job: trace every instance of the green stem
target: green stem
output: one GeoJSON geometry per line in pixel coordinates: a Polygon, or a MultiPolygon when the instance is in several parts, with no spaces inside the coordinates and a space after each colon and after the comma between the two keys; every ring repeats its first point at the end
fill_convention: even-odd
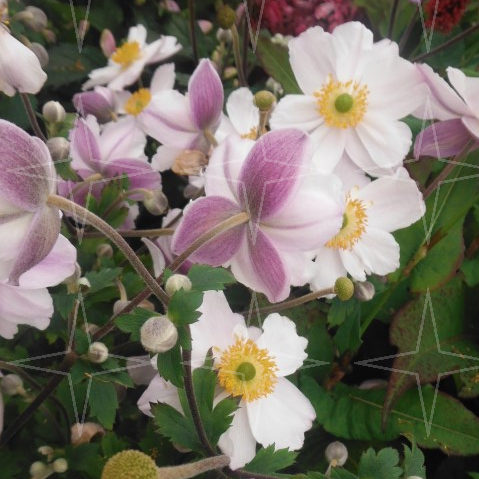
{"type": "Polygon", "coordinates": [[[24,93],[20,93],[21,99],[29,120],[31,126],[36,136],[40,138],[44,142],[48,141],[47,140],[40,127],[36,117],[36,114],[31,103],[28,95],[24,93]]]}
{"type": "Polygon", "coordinates": [[[247,84],[244,73],[241,53],[240,40],[238,30],[234,23],[230,29],[232,36],[233,52],[239,80],[240,86],[247,86],[247,84]]]}
{"type": "Polygon", "coordinates": [[[394,0],[391,11],[388,28],[388,38],[392,39],[393,31],[398,8],[399,0],[394,0]]]}

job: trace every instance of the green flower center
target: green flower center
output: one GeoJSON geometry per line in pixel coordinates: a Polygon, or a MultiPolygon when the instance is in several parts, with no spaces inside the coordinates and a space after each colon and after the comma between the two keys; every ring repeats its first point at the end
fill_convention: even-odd
{"type": "Polygon", "coordinates": [[[256,375],[256,370],[253,364],[249,362],[243,362],[236,368],[236,373],[240,380],[245,381],[249,381],[253,379],[256,375]]]}
{"type": "Polygon", "coordinates": [[[350,94],[346,93],[342,93],[335,99],[335,103],[334,104],[337,111],[341,113],[345,113],[349,112],[352,108],[354,103],[354,99],[353,98],[350,94]]]}

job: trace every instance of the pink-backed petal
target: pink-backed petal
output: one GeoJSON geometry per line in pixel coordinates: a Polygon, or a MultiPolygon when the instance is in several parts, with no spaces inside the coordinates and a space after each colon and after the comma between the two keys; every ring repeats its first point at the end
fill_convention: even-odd
{"type": "Polygon", "coordinates": [[[280,210],[297,188],[299,175],[304,174],[305,161],[310,151],[310,142],[308,136],[299,130],[290,129],[272,131],[262,136],[256,143],[248,155],[240,173],[238,193],[242,207],[256,220],[264,220],[280,210]]]}
{"type": "Polygon", "coordinates": [[[445,158],[457,155],[463,149],[465,144],[473,138],[469,131],[464,125],[461,119],[450,119],[452,120],[440,121],[435,123],[424,129],[416,138],[414,148],[414,154],[416,158],[425,156],[439,158],[445,158]]]}
{"type": "Polygon", "coordinates": [[[220,78],[214,66],[210,60],[206,59],[202,59],[189,80],[188,92],[193,122],[200,131],[208,128],[215,129],[219,121],[223,106],[224,96],[223,86],[220,78]]]}
{"type": "Polygon", "coordinates": [[[51,251],[57,241],[60,230],[60,216],[57,208],[45,207],[36,212],[30,225],[30,227],[18,252],[17,258],[10,273],[9,282],[13,284],[17,284],[21,275],[42,261],[51,251]]]}
{"type": "Polygon", "coordinates": [[[114,105],[113,94],[106,88],[102,90],[105,90],[110,93],[110,98],[96,90],[78,93],[73,96],[73,103],[77,111],[83,116],[94,115],[100,123],[105,123],[111,120],[114,109],[114,105]]]}
{"type": "MultiPolygon", "coordinates": [[[[173,237],[172,246],[174,253],[180,254],[188,248],[199,236],[215,227],[220,223],[240,212],[238,206],[229,200],[218,196],[212,196],[197,200],[189,205],[185,210],[184,216],[173,237]]],[[[243,241],[246,225],[239,225],[215,237],[191,255],[190,260],[194,262],[205,263],[214,266],[219,266],[231,259],[238,249],[243,241]]]]}
{"type": "MultiPolygon", "coordinates": [[[[103,171],[104,176],[114,179],[115,178],[121,178],[127,176],[129,180],[129,189],[139,188],[143,188],[151,190],[155,190],[161,188],[161,176],[158,172],[154,171],[149,163],[134,159],[116,159],[108,164],[103,171]]],[[[141,200],[144,196],[140,194],[138,195],[132,195],[131,198],[141,200]]]]}
{"type": "Polygon", "coordinates": [[[101,171],[101,154],[95,133],[92,130],[86,120],[78,118],[75,122],[74,127],[70,134],[71,146],[71,153],[73,161],[91,168],[95,171],[101,171]]]}
{"type": "Polygon", "coordinates": [[[32,137],[15,125],[4,120],[0,120],[0,196],[22,210],[33,211],[41,205],[51,191],[55,175],[52,161],[48,150],[43,142],[32,137]]]}
{"type": "Polygon", "coordinates": [[[244,242],[242,246],[231,262],[231,268],[236,279],[255,291],[264,293],[270,302],[277,302],[286,299],[289,294],[290,287],[290,283],[285,266],[278,252],[271,241],[260,229],[256,229],[254,235],[248,230],[248,240],[244,242]]]}
{"type": "Polygon", "coordinates": [[[43,260],[20,276],[19,281],[19,285],[24,288],[39,288],[55,286],[74,274],[77,255],[75,247],[62,235],[59,236],[53,248],[50,252],[43,260]]]}

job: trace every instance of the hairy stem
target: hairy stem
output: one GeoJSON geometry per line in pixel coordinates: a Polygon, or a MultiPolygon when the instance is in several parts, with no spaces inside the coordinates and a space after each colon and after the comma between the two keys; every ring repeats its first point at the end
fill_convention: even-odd
{"type": "Polygon", "coordinates": [[[107,223],[96,215],[86,209],[67,199],[57,195],[50,195],[47,201],[49,205],[55,206],[62,210],[72,214],[81,216],[84,220],[107,236],[123,253],[136,271],[143,279],[153,294],[165,305],[168,303],[169,297],[150,273],[132,249],[119,233],[107,223]]]}
{"type": "Polygon", "coordinates": [[[228,456],[224,455],[216,455],[191,463],[175,466],[157,468],[158,474],[158,479],[188,479],[212,470],[225,468],[229,464],[230,460],[228,456]]]}
{"type": "Polygon", "coordinates": [[[24,93],[20,93],[21,98],[26,112],[31,126],[36,136],[40,138],[44,142],[48,141],[41,129],[37,120],[36,114],[33,108],[28,95],[24,93]]]}
{"type": "Polygon", "coordinates": [[[244,72],[241,52],[240,41],[238,30],[234,23],[230,29],[232,36],[233,52],[239,80],[240,86],[247,86],[247,84],[244,72]]]}
{"type": "MultiPolygon", "coordinates": [[[[151,237],[168,236],[173,235],[175,229],[171,228],[160,228],[156,229],[132,230],[116,230],[122,237],[136,238],[147,237],[151,237]]],[[[101,232],[96,231],[92,232],[86,232],[82,235],[86,238],[98,238],[106,236],[101,232]]],[[[76,231],[79,233],[79,230],[76,231]]]]}

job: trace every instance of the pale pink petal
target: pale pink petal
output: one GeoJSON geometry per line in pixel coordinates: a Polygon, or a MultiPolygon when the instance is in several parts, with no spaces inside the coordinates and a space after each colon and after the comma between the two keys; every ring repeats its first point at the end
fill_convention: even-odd
{"type": "Polygon", "coordinates": [[[151,410],[151,405],[153,404],[160,403],[167,404],[177,410],[178,412],[183,413],[178,394],[177,388],[168,381],[164,380],[161,376],[156,375],[152,380],[147,388],[138,400],[137,404],[139,409],[145,414],[153,417],[151,410]]]}
{"type": "Polygon", "coordinates": [[[103,163],[104,165],[109,161],[120,158],[145,158],[144,154],[144,150],[146,146],[146,138],[144,134],[131,118],[126,117],[116,122],[111,122],[104,126],[101,135],[99,142],[99,146],[103,163]]]}
{"type": "Polygon", "coordinates": [[[471,117],[463,117],[462,120],[463,123],[469,131],[475,138],[479,140],[479,119],[471,117]]]}
{"type": "Polygon", "coordinates": [[[102,154],[100,150],[99,139],[99,129],[95,117],[90,116],[87,120],[79,118],[75,121],[74,127],[70,133],[70,141],[71,143],[70,150],[73,161],[72,166],[77,169],[86,167],[94,171],[101,171],[102,154]]]}
{"type": "Polygon", "coordinates": [[[313,291],[318,291],[333,287],[336,280],[340,277],[346,276],[346,270],[341,260],[338,250],[324,246],[318,251],[315,264],[314,274],[310,284],[313,291]]]}
{"type": "Polygon", "coordinates": [[[174,63],[169,63],[159,66],[155,71],[152,78],[150,85],[150,90],[153,95],[161,91],[165,90],[169,90],[173,89],[175,81],[175,67],[174,63]]]}
{"type": "Polygon", "coordinates": [[[183,150],[178,148],[168,147],[163,145],[158,147],[156,154],[152,158],[151,162],[152,168],[156,170],[162,172],[171,169],[176,159],[181,153],[183,150]]]}
{"type": "MultiPolygon", "coordinates": [[[[116,159],[110,162],[104,167],[103,172],[104,176],[113,179],[127,177],[129,178],[129,189],[142,188],[149,190],[156,190],[161,188],[161,175],[156,171],[152,167],[149,163],[140,160],[127,158],[125,159],[116,159]]],[[[136,195],[130,195],[130,198],[134,200],[142,200],[144,196],[141,192],[136,195]]]]}
{"type": "Polygon", "coordinates": [[[238,134],[243,135],[250,133],[253,128],[257,128],[259,124],[259,110],[254,104],[254,99],[253,94],[247,87],[242,87],[232,92],[229,96],[226,105],[226,110],[230,120],[238,134]]]}
{"type": "Polygon", "coordinates": [[[147,238],[142,238],[143,243],[146,245],[152,258],[155,277],[156,278],[160,277],[166,265],[165,258],[160,248],[152,241],[147,238]]]}
{"type": "Polygon", "coordinates": [[[273,130],[285,128],[296,128],[309,133],[319,127],[324,121],[319,113],[316,98],[312,96],[304,95],[285,95],[279,102],[274,109],[270,121],[270,125],[273,130]]]}

